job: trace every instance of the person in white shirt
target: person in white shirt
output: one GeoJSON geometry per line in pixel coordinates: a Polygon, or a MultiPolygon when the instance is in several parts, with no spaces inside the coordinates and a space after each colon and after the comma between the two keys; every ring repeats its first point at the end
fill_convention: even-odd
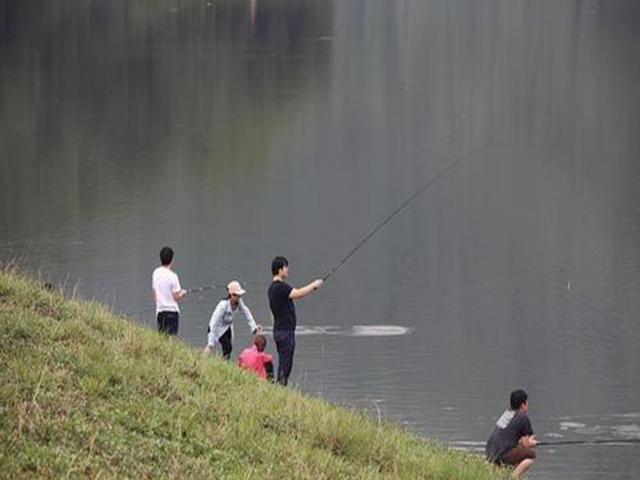
{"type": "Polygon", "coordinates": [[[227,286],[228,297],[220,301],[217,305],[210,319],[207,340],[207,344],[204,350],[205,353],[210,353],[213,349],[216,341],[221,345],[222,349],[223,358],[229,359],[232,350],[233,320],[236,313],[240,310],[246,318],[252,335],[262,330],[262,326],[256,323],[251,312],[241,298],[246,291],[243,289],[238,281],[231,281],[227,286]]]}
{"type": "Polygon", "coordinates": [[[178,304],[187,294],[186,290],[182,289],[177,274],[172,271],[174,251],[169,247],[163,247],[160,252],[161,266],[155,269],[152,276],[152,287],[156,308],[158,331],[171,335],[177,335],[180,310],[178,304]]]}

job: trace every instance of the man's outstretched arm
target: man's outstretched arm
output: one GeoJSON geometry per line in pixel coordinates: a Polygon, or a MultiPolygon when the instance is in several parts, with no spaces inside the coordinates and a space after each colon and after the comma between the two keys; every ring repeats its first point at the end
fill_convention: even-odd
{"type": "Polygon", "coordinates": [[[305,286],[300,288],[293,288],[290,293],[288,297],[292,300],[300,299],[321,287],[323,283],[323,280],[317,279],[305,286]]]}

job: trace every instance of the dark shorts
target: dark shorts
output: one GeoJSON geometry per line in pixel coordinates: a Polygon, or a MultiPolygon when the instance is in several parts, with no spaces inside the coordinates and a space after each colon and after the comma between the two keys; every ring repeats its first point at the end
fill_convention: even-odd
{"type": "Polygon", "coordinates": [[[157,319],[158,331],[164,333],[171,335],[177,335],[178,331],[179,315],[177,312],[164,311],[157,314],[157,319]]]}
{"type": "Polygon", "coordinates": [[[508,465],[516,466],[526,459],[536,459],[536,453],[535,449],[522,446],[517,446],[510,450],[506,453],[501,456],[498,463],[508,465]]]}

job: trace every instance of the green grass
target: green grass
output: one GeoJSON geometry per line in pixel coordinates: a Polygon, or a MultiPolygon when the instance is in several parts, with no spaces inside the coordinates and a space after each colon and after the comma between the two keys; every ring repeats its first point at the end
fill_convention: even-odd
{"type": "Polygon", "coordinates": [[[413,478],[462,480],[504,478],[504,474],[477,456],[447,449],[388,424],[376,422],[365,415],[262,381],[217,358],[207,358],[178,340],[165,337],[114,314],[101,304],[65,299],[15,271],[0,271],[0,476],[4,478],[115,478],[247,478],[344,479],[413,478]]]}

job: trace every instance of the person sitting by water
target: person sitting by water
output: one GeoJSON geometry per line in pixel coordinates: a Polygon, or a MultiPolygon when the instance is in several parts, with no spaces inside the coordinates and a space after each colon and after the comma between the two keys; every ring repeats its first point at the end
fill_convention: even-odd
{"type": "Polygon", "coordinates": [[[273,370],[273,356],[264,352],[267,344],[267,340],[265,336],[261,334],[256,334],[253,340],[253,345],[243,350],[238,359],[238,365],[242,368],[249,370],[257,374],[262,379],[272,380],[274,375],[273,370]]]}
{"type": "Polygon", "coordinates": [[[532,467],[536,454],[535,448],[537,443],[530,421],[527,415],[528,409],[528,396],[524,390],[514,390],[510,395],[510,408],[503,413],[498,420],[486,444],[486,453],[488,460],[499,465],[510,465],[515,467],[513,477],[519,479],[532,467]]]}
{"type": "Polygon", "coordinates": [[[222,349],[223,358],[228,359],[232,351],[233,321],[235,314],[238,310],[242,311],[247,320],[252,334],[255,334],[262,329],[261,325],[256,323],[250,310],[245,304],[241,298],[246,292],[241,286],[238,281],[231,281],[227,286],[228,297],[220,301],[217,305],[211,317],[209,324],[207,344],[204,350],[205,353],[210,353],[213,349],[216,341],[221,345],[222,349]]]}

